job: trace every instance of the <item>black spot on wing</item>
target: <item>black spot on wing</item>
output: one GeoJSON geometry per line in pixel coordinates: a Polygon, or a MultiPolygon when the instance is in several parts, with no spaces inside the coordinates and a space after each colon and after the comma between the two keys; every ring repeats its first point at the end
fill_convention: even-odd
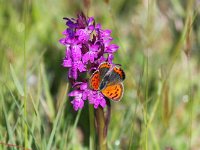
{"type": "Polygon", "coordinates": [[[118,98],[119,95],[115,93],[115,95],[111,98],[113,99],[118,98]]]}

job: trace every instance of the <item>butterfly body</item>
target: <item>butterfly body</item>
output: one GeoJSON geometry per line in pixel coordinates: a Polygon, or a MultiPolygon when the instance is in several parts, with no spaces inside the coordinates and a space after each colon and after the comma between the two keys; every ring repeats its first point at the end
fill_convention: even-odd
{"type": "Polygon", "coordinates": [[[89,81],[90,88],[93,90],[99,91],[100,92],[106,97],[114,101],[118,101],[122,98],[124,90],[123,81],[125,78],[125,74],[123,70],[114,65],[109,64],[108,62],[103,62],[105,63],[100,64],[98,68],[92,75],[89,81]]]}

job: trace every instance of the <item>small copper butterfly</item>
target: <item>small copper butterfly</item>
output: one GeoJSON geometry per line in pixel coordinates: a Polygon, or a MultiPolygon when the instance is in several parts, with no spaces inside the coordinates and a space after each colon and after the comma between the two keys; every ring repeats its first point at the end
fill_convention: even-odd
{"type": "Polygon", "coordinates": [[[104,62],[100,64],[98,68],[92,75],[89,80],[89,85],[92,90],[100,91],[104,96],[114,101],[120,101],[123,95],[124,90],[123,81],[125,78],[125,74],[123,70],[115,65],[113,65],[107,62],[104,62]]]}

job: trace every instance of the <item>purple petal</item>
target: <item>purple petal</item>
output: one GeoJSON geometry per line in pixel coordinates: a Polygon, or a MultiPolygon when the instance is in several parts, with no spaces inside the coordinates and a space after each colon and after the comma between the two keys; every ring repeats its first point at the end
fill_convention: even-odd
{"type": "Polygon", "coordinates": [[[106,101],[103,95],[98,91],[92,91],[94,92],[90,92],[88,95],[88,99],[90,104],[94,104],[94,107],[95,109],[98,108],[99,105],[103,107],[107,106],[106,105],[106,101]]]}
{"type": "Polygon", "coordinates": [[[66,40],[67,39],[63,38],[59,40],[60,43],[64,45],[66,44],[66,40]]]}
{"type": "Polygon", "coordinates": [[[103,41],[105,47],[109,46],[111,41],[114,39],[110,37],[111,38],[104,38],[103,41]]]}
{"type": "Polygon", "coordinates": [[[88,99],[90,104],[94,104],[95,102],[96,91],[89,90],[88,93],[88,99]]]}
{"type": "Polygon", "coordinates": [[[96,29],[101,29],[101,24],[98,23],[96,26],[96,29]]]}
{"type": "Polygon", "coordinates": [[[104,37],[110,37],[110,36],[112,32],[113,31],[107,29],[105,30],[100,30],[101,36],[104,37]]]}
{"type": "Polygon", "coordinates": [[[68,78],[72,78],[73,77],[72,72],[72,68],[69,68],[68,73],[68,78]]]}
{"type": "Polygon", "coordinates": [[[83,55],[82,59],[84,63],[86,63],[90,60],[91,63],[93,63],[95,58],[97,58],[97,56],[98,56],[96,52],[91,51],[87,52],[87,53],[83,55]]]}
{"type": "Polygon", "coordinates": [[[72,57],[73,61],[77,61],[81,60],[82,55],[81,50],[82,45],[80,44],[76,44],[72,46],[71,47],[72,57]]]}
{"type": "Polygon", "coordinates": [[[73,97],[77,97],[81,98],[82,96],[82,92],[79,90],[75,90],[73,91],[68,94],[68,96],[73,97]]]}
{"type": "Polygon", "coordinates": [[[107,59],[103,56],[101,56],[98,61],[99,64],[101,64],[101,63],[106,61],[107,59]]]}
{"type": "Polygon", "coordinates": [[[70,102],[73,104],[73,107],[76,112],[78,109],[82,109],[84,106],[84,101],[81,99],[74,98],[74,100],[70,102]]]}
{"type": "Polygon", "coordinates": [[[83,90],[87,89],[88,85],[88,84],[83,82],[80,86],[80,89],[83,90]]]}
{"type": "Polygon", "coordinates": [[[86,100],[87,98],[87,92],[84,91],[82,97],[83,100],[86,100]]]}
{"type": "Polygon", "coordinates": [[[86,68],[82,62],[83,61],[76,61],[75,63],[75,67],[81,72],[86,71],[86,68]]]}
{"type": "Polygon", "coordinates": [[[100,93],[98,93],[96,99],[95,103],[94,104],[94,108],[98,108],[99,104],[100,105],[103,107],[107,106],[106,105],[106,102],[103,95],[100,93]]]}
{"type": "Polygon", "coordinates": [[[97,52],[99,49],[99,45],[95,44],[97,45],[91,45],[89,46],[89,50],[97,52]]]}
{"type": "Polygon", "coordinates": [[[76,33],[77,37],[78,35],[78,40],[82,42],[88,41],[89,40],[91,31],[90,32],[87,28],[85,29],[78,29],[76,33]]]}
{"type": "Polygon", "coordinates": [[[65,67],[71,67],[72,65],[72,60],[70,59],[64,59],[62,65],[65,67]]]}
{"type": "Polygon", "coordinates": [[[74,61],[72,64],[71,72],[72,76],[75,80],[78,78],[78,71],[77,73],[78,69],[80,72],[86,71],[86,67],[85,66],[82,62],[83,61],[74,61]]]}
{"type": "Polygon", "coordinates": [[[83,91],[82,98],[83,100],[87,100],[88,98],[88,89],[86,89],[83,91]]]}
{"type": "Polygon", "coordinates": [[[95,25],[90,25],[89,27],[88,25],[88,30],[93,31],[95,27],[93,26],[95,25]]]}
{"type": "Polygon", "coordinates": [[[117,51],[119,47],[119,46],[116,45],[116,44],[113,44],[109,45],[109,46],[105,48],[105,52],[109,53],[113,53],[117,51]]]}
{"type": "Polygon", "coordinates": [[[67,31],[69,38],[74,38],[74,33],[73,29],[68,28],[67,31]]]}
{"type": "Polygon", "coordinates": [[[68,18],[64,18],[67,20],[66,25],[71,28],[76,28],[77,27],[77,23],[75,23],[68,18]]]}
{"type": "Polygon", "coordinates": [[[104,108],[106,106],[106,102],[105,98],[104,98],[100,99],[100,100],[99,104],[104,108]]]}
{"type": "Polygon", "coordinates": [[[72,77],[76,80],[78,77],[77,68],[72,66],[71,71],[70,69],[71,73],[70,71],[71,78],[72,77]]]}
{"type": "Polygon", "coordinates": [[[108,61],[110,64],[114,64],[112,62],[114,58],[113,54],[109,54],[108,57],[108,61]]]}
{"type": "Polygon", "coordinates": [[[63,31],[62,34],[64,35],[68,35],[67,29],[63,31]]]}
{"type": "Polygon", "coordinates": [[[87,53],[83,55],[82,60],[83,62],[87,64],[87,63],[89,60],[89,54],[87,53]]]}
{"type": "Polygon", "coordinates": [[[94,21],[94,17],[89,17],[87,21],[88,22],[88,26],[92,25],[93,21],[94,21]]]}
{"type": "Polygon", "coordinates": [[[69,59],[70,58],[71,60],[71,52],[70,45],[68,43],[66,46],[65,54],[67,59],[69,59]]]}

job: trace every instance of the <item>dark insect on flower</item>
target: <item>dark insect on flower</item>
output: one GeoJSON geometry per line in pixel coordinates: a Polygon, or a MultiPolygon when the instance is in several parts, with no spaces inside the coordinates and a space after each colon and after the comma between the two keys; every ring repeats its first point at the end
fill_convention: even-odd
{"type": "Polygon", "coordinates": [[[98,66],[104,62],[108,62],[109,64],[113,65],[113,53],[118,50],[119,46],[115,44],[110,44],[113,39],[111,36],[111,30],[103,30],[100,24],[95,24],[94,18],[92,17],[87,18],[83,13],[80,13],[77,19],[71,18],[64,18],[66,21],[67,29],[62,34],[66,36],[60,40],[61,44],[65,45],[66,49],[65,57],[62,64],[64,67],[69,68],[68,74],[68,78],[69,78],[74,89],[74,90],[68,94],[74,98],[72,102],[73,107],[76,111],[79,109],[83,108],[85,100],[89,100],[89,103],[94,105],[94,108],[98,108],[99,105],[105,108],[106,104],[105,96],[97,90],[94,90],[89,87],[88,80],[83,78],[83,74],[91,73],[98,68],[98,66]]]}

